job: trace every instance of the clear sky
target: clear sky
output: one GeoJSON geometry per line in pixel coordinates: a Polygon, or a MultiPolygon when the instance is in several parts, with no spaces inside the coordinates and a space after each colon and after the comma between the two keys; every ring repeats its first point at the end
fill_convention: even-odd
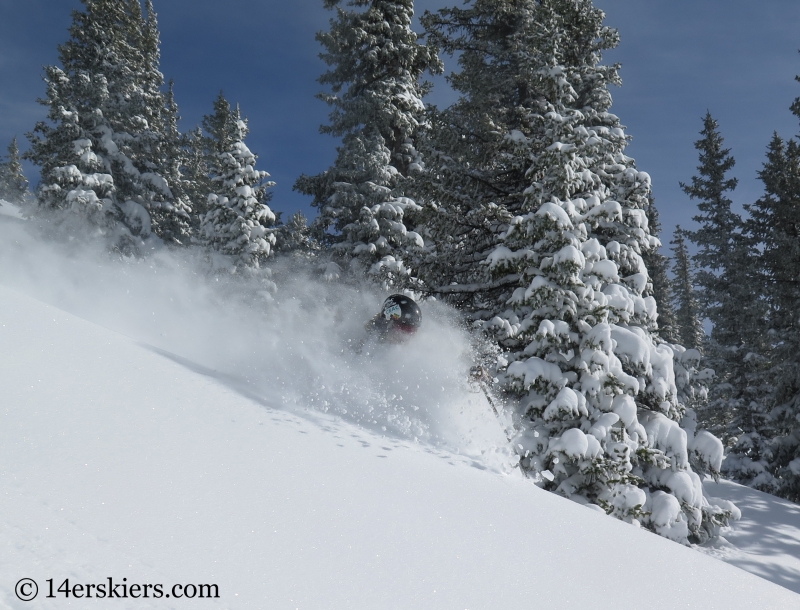
{"type": "MultiPolygon", "coordinates": [[[[741,182],[732,199],[739,205],[758,199],[762,189],[757,177],[773,130],[787,138],[798,134],[800,126],[788,109],[800,90],[793,77],[800,72],[800,2],[785,0],[596,0],[595,5],[607,12],[606,24],[621,31],[621,45],[606,58],[622,64],[623,87],[612,90],[615,111],[633,139],[627,153],[636,159],[639,168],[651,174],[664,228],[663,241],[667,243],[674,225],[690,226],[695,207],[679,189],[678,181],[689,181],[695,172],[698,156],[693,146],[707,108],[716,118],[737,162],[734,172],[741,182]]],[[[338,140],[318,133],[319,125],[326,120],[328,108],[313,95],[321,89],[315,80],[324,70],[314,32],[326,28],[330,15],[317,0],[154,0],[162,34],[162,70],[167,78],[173,78],[184,130],[194,127],[211,108],[212,102],[221,88],[231,102],[238,102],[252,129],[247,143],[259,156],[259,167],[270,172],[277,183],[271,206],[287,215],[299,209],[313,215],[307,198],[292,191],[291,186],[300,173],[316,174],[331,165],[338,140]]],[[[17,134],[22,148],[28,147],[24,136],[45,113],[35,100],[43,96],[42,65],[57,63],[57,45],[67,39],[71,9],[81,7],[79,0],[0,0],[0,151],[17,134]]],[[[442,107],[455,98],[439,78],[430,100],[442,107]]],[[[457,4],[462,0],[417,0],[417,12],[457,4]]],[[[31,180],[37,180],[34,167],[25,167],[31,180]]],[[[445,57],[448,69],[457,67],[445,57]]]]}

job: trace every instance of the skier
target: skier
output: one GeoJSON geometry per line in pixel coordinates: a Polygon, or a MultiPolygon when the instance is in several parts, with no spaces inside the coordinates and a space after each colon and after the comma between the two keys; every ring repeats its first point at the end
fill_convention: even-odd
{"type": "Polygon", "coordinates": [[[381,312],[365,324],[365,328],[369,336],[374,338],[378,343],[403,343],[414,335],[421,324],[421,310],[414,300],[404,295],[396,294],[390,296],[384,301],[381,312]]]}

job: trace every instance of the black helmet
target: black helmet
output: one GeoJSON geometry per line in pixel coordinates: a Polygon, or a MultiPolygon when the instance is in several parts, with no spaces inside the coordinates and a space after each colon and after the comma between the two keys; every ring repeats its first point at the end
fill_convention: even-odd
{"type": "Polygon", "coordinates": [[[390,331],[397,331],[412,334],[420,327],[422,317],[420,308],[412,298],[399,294],[395,294],[388,297],[383,304],[380,316],[386,323],[390,331]]]}

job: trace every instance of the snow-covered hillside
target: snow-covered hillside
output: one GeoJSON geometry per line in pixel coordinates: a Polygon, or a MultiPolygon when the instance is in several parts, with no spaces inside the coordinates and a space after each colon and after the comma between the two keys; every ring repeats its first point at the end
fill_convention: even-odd
{"type": "MultiPolygon", "coordinates": [[[[0,220],[0,608],[57,608],[69,605],[63,597],[47,600],[47,579],[83,585],[108,582],[162,584],[166,594],[174,584],[217,584],[220,597],[201,603],[218,608],[665,608],[800,608],[799,595],[717,560],[542,491],[510,470],[502,429],[486,407],[461,381],[466,340],[448,321],[446,310],[427,309],[428,332],[407,348],[368,356],[353,353],[346,344],[379,297],[295,281],[276,296],[251,297],[218,289],[193,273],[190,262],[157,255],[145,262],[109,263],[89,245],[53,245],[32,234],[21,221],[0,220]],[[40,594],[34,602],[18,602],[13,587],[22,577],[38,581],[40,594]]],[[[163,598],[113,601],[120,608],[179,608],[200,605],[163,598]]],[[[731,546],[709,550],[732,556],[731,546]]]]}
{"type": "Polygon", "coordinates": [[[708,480],[705,484],[706,493],[711,496],[722,497],[732,501],[742,509],[742,518],[732,530],[726,532],[722,538],[703,547],[701,551],[800,593],[800,505],[782,499],[729,481],[721,480],[718,484],[708,480]]]}

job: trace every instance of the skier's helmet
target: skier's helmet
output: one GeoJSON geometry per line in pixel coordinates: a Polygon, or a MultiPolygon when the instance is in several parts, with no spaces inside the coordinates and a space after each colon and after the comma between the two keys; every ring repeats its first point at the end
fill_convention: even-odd
{"type": "Polygon", "coordinates": [[[403,333],[411,335],[417,331],[421,323],[421,310],[414,300],[404,295],[396,294],[387,298],[382,307],[381,316],[386,322],[391,332],[403,333]]]}

